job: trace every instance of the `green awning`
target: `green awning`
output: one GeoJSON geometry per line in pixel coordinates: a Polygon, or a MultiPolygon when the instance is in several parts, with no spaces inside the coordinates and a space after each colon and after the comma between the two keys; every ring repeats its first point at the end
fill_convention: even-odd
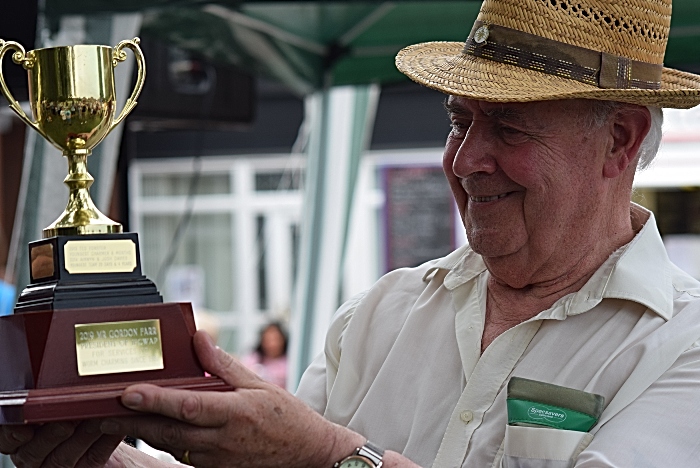
{"type": "MultiPolygon", "coordinates": [[[[337,85],[398,82],[405,79],[394,67],[394,55],[404,46],[419,42],[436,40],[461,41],[465,39],[478,12],[480,1],[461,1],[333,2],[308,2],[229,1],[205,2],[194,0],[46,0],[45,12],[49,25],[56,25],[61,15],[75,14],[96,15],[107,13],[139,11],[144,12],[143,35],[159,39],[184,49],[201,54],[216,62],[236,65],[255,74],[272,77],[285,83],[301,95],[327,85],[337,85]]],[[[696,0],[675,0],[672,27],[666,59],[666,66],[697,70],[700,66],[700,2],[696,0]]]]}

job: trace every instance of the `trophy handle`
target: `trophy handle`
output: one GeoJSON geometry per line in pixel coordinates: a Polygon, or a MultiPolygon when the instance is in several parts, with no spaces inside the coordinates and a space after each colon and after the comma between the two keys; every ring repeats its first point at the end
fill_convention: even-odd
{"type": "Polygon", "coordinates": [[[22,45],[13,41],[5,41],[0,38],[0,90],[4,96],[8,101],[10,107],[19,117],[25,123],[33,128],[43,136],[46,137],[45,134],[36,122],[32,121],[26,114],[12,94],[6,84],[2,71],[2,60],[6,52],[10,50],[16,50],[12,57],[13,61],[17,64],[21,64],[26,69],[32,68],[34,64],[33,58],[26,53],[22,45]]]}
{"type": "Polygon", "coordinates": [[[112,131],[133,109],[138,104],[136,100],[140,94],[143,87],[146,72],[145,67],[145,62],[143,54],[139,46],[140,39],[137,37],[132,40],[125,40],[120,42],[114,49],[113,67],[117,66],[119,62],[123,62],[127,56],[124,47],[131,49],[137,61],[138,71],[136,84],[132,93],[118,117],[113,122],[110,126],[108,133],[112,131]]]}

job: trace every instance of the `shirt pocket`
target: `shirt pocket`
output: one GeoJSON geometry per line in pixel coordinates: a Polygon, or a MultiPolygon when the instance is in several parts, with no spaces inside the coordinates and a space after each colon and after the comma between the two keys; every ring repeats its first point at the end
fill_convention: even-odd
{"type": "Polygon", "coordinates": [[[505,435],[503,457],[501,463],[501,468],[569,468],[573,466],[580,453],[589,445],[593,438],[593,434],[586,432],[574,431],[544,427],[532,427],[507,425],[505,435]]]}

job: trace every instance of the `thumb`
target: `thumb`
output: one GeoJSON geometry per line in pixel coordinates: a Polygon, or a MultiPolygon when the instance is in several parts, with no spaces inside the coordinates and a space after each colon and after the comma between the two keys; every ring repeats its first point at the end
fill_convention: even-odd
{"type": "Polygon", "coordinates": [[[234,388],[258,388],[266,384],[255,373],[246,367],[238,360],[233,357],[214,344],[212,339],[205,331],[197,331],[193,338],[195,351],[205,371],[211,374],[219,377],[234,388]]]}

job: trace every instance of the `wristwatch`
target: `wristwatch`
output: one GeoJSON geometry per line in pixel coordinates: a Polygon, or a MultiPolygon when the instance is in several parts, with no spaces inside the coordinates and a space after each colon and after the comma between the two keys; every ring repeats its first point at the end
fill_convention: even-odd
{"type": "Polygon", "coordinates": [[[333,468],[381,468],[383,465],[382,459],[385,451],[368,441],[361,447],[357,448],[353,454],[334,464],[333,468]]]}

